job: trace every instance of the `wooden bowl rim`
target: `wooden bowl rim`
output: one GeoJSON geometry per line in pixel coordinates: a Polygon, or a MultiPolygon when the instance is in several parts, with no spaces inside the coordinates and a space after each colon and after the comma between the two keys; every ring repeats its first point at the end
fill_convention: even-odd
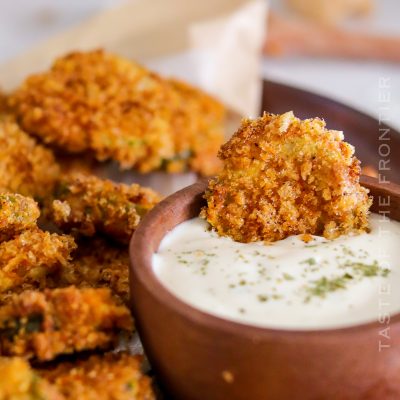
{"type": "MultiPolygon", "coordinates": [[[[226,319],[207,313],[188,304],[178,298],[164,286],[153,272],[151,261],[154,252],[149,245],[152,241],[152,228],[165,220],[165,209],[169,209],[173,219],[175,207],[186,208],[197,199],[203,195],[208,183],[208,179],[204,179],[179,191],[168,197],[161,202],[145,217],[132,237],[129,248],[130,258],[130,280],[135,273],[135,279],[139,280],[141,285],[162,305],[171,309],[177,317],[187,320],[192,324],[200,325],[212,330],[217,330],[229,335],[239,335],[254,340],[273,338],[280,338],[286,341],[295,341],[301,338],[309,340],[313,337],[328,339],[351,335],[368,334],[372,332],[376,334],[386,326],[378,321],[370,322],[347,327],[328,329],[297,330],[261,327],[226,319]]],[[[400,198],[400,185],[389,183],[379,183],[377,178],[362,176],[361,181],[362,185],[370,189],[372,195],[376,191],[400,198]]],[[[390,325],[400,324],[400,312],[390,316],[390,325]]],[[[135,302],[135,296],[131,292],[131,301],[135,302]]]]}

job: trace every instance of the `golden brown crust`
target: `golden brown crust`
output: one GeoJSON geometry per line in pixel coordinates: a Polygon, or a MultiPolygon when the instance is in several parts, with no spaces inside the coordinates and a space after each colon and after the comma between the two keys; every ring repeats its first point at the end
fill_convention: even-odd
{"type": "Polygon", "coordinates": [[[92,152],[99,161],[110,159],[118,161],[122,169],[134,168],[142,172],[164,169],[173,172],[181,172],[190,167],[202,174],[215,173],[215,154],[222,138],[222,128],[224,113],[223,106],[198,90],[182,83],[165,80],[131,61],[98,50],[86,52],[73,52],[56,60],[48,72],[30,76],[9,98],[8,103],[25,131],[37,136],[46,143],[73,153],[92,152]]]}
{"type": "Polygon", "coordinates": [[[133,322],[129,310],[114,299],[107,288],[95,289],[78,289],[72,286],[64,289],[47,289],[43,292],[33,291],[26,291],[12,297],[5,306],[0,307],[0,354],[10,356],[23,356],[27,358],[36,358],[40,360],[53,360],[57,355],[71,353],[85,350],[106,349],[115,344],[121,332],[130,332],[133,328],[133,322]]]}
{"type": "Polygon", "coordinates": [[[74,174],[63,178],[59,183],[55,195],[57,199],[53,202],[50,213],[52,219],[60,229],[73,232],[77,232],[85,236],[93,236],[97,233],[103,233],[122,243],[128,243],[142,216],[146,214],[160,199],[159,195],[150,189],[143,188],[136,184],[128,185],[115,183],[108,180],[103,180],[92,175],[74,174]]]}
{"type": "Polygon", "coordinates": [[[226,116],[225,109],[222,104],[207,94],[194,87],[175,79],[170,79],[169,83],[179,95],[179,104],[173,120],[175,135],[175,146],[177,155],[167,166],[167,170],[174,172],[179,172],[186,169],[195,171],[202,175],[209,176],[213,175],[221,170],[221,163],[218,159],[217,155],[218,151],[224,140],[224,125],[226,116]]]}
{"type": "Polygon", "coordinates": [[[353,147],[343,141],[342,133],[325,129],[325,123],[318,119],[300,120],[290,112],[282,115],[267,114],[256,120],[244,120],[239,130],[221,149],[219,155],[224,164],[224,169],[210,184],[205,196],[209,205],[203,209],[202,214],[220,235],[232,237],[235,241],[248,242],[260,240],[271,241],[282,239],[290,235],[308,233],[333,238],[352,231],[365,231],[368,227],[368,212],[371,202],[368,196],[368,191],[359,185],[360,163],[353,155],[354,151],[353,147]]]}
{"type": "Polygon", "coordinates": [[[4,357],[0,357],[0,399],[5,400],[65,400],[55,387],[42,378],[35,372],[30,367],[29,363],[24,359],[17,357],[8,358],[4,357]]]}
{"type": "Polygon", "coordinates": [[[34,229],[36,226],[36,222],[40,215],[40,211],[38,205],[33,199],[16,194],[6,193],[0,193],[0,242],[11,239],[23,231],[29,229],[34,229]]]}
{"type": "Polygon", "coordinates": [[[57,274],[53,275],[51,286],[58,287],[62,287],[72,285],[79,287],[109,287],[113,293],[121,298],[125,304],[128,304],[129,296],[129,254],[127,246],[119,246],[103,239],[98,238],[80,240],[78,244],[78,249],[74,252],[72,261],[61,268],[57,274]]]}
{"type": "Polygon", "coordinates": [[[159,168],[162,159],[173,156],[173,145],[169,111],[175,100],[174,94],[161,79],[135,63],[98,50],[84,53],[74,52],[56,60],[50,71],[29,77],[25,82],[11,97],[9,101],[23,127],[29,132],[38,136],[47,143],[52,144],[72,152],[79,152],[93,150],[100,161],[111,158],[118,160],[124,169],[135,166],[144,171],[159,168]]]}
{"type": "Polygon", "coordinates": [[[141,373],[141,358],[137,356],[132,356],[124,353],[116,354],[108,353],[101,356],[94,355],[87,359],[79,361],[75,363],[64,363],[60,364],[54,369],[43,369],[38,371],[41,376],[44,377],[62,393],[66,399],[92,400],[150,400],[155,399],[151,386],[151,379],[141,373]]]}
{"type": "Polygon", "coordinates": [[[46,280],[48,276],[58,270],[61,266],[66,265],[70,258],[70,254],[76,247],[75,243],[72,237],[65,235],[52,234],[36,229],[24,231],[13,239],[0,244],[0,293],[4,294],[7,291],[33,287],[42,288],[46,287],[46,280]]]}
{"type": "Polygon", "coordinates": [[[42,200],[52,192],[56,179],[58,180],[59,168],[51,151],[40,145],[19,128],[17,124],[7,117],[0,117],[0,192],[11,192],[33,197],[38,200],[42,200]]]}

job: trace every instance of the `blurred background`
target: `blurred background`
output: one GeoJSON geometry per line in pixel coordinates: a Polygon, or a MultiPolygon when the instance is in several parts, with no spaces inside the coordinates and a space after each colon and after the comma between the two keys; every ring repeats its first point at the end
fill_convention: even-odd
{"type": "MultiPolygon", "coordinates": [[[[385,78],[390,86],[390,100],[387,112],[389,116],[388,124],[400,130],[400,26],[399,22],[400,10],[400,0],[271,0],[266,42],[262,59],[262,76],[268,79],[306,89],[333,98],[378,118],[381,111],[379,80],[385,78]]],[[[127,0],[37,0],[33,1],[21,0],[6,1],[0,0],[1,9],[0,18],[0,62],[2,63],[26,51],[31,47],[66,29],[82,22],[93,15],[121,4],[127,0]]]]}

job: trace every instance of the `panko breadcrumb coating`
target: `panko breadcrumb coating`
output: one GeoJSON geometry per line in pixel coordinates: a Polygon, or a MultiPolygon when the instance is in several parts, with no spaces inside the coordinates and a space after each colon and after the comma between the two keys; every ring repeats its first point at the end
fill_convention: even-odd
{"type": "Polygon", "coordinates": [[[0,400],[66,400],[58,391],[55,387],[42,378],[35,372],[31,368],[28,362],[22,358],[16,357],[9,358],[5,357],[0,357],[0,400]]]}
{"type": "Polygon", "coordinates": [[[5,193],[0,193],[0,242],[11,239],[24,230],[36,228],[36,222],[40,215],[40,211],[36,202],[31,198],[17,194],[5,193]]]}
{"type": "Polygon", "coordinates": [[[30,137],[24,132],[9,118],[0,116],[0,192],[10,192],[17,193],[35,198],[37,200],[42,200],[52,192],[59,173],[59,168],[51,151],[40,145],[38,145],[34,139],[30,137]]]}
{"type": "Polygon", "coordinates": [[[108,353],[102,356],[94,355],[87,359],[78,361],[75,363],[62,363],[51,369],[43,369],[38,371],[41,376],[44,377],[62,393],[66,400],[151,400],[156,399],[151,387],[151,380],[141,372],[141,358],[138,356],[132,356],[125,353],[114,354],[108,353]]]}
{"type": "Polygon", "coordinates": [[[310,119],[302,121],[294,116],[291,111],[282,115],[267,114],[256,120],[244,120],[239,130],[221,149],[219,155],[224,164],[223,170],[215,179],[211,180],[206,194],[207,206],[202,210],[202,215],[221,236],[229,236],[238,242],[267,241],[274,241],[296,234],[309,234],[322,235],[329,239],[351,232],[360,232],[368,229],[368,214],[371,203],[367,190],[359,184],[360,162],[353,156],[354,148],[344,141],[342,132],[327,130],[324,121],[317,119],[310,119]]]}
{"type": "Polygon", "coordinates": [[[168,81],[174,89],[179,95],[180,104],[177,111],[174,116],[175,145],[177,154],[173,160],[167,165],[168,170],[172,172],[179,172],[188,169],[198,172],[202,175],[212,175],[218,172],[221,168],[221,163],[217,156],[218,151],[224,140],[224,136],[225,108],[220,103],[210,96],[203,92],[181,81],[174,79],[168,81]]]}
{"type": "Polygon", "coordinates": [[[100,50],[85,52],[73,52],[56,60],[49,71],[31,76],[9,97],[8,104],[15,114],[18,121],[26,131],[40,138],[46,143],[73,153],[92,152],[100,162],[109,159],[117,160],[123,169],[135,168],[142,173],[162,169],[175,172],[184,170],[188,166],[186,158],[194,158],[190,163],[198,173],[216,172],[212,167],[212,156],[210,152],[216,149],[221,139],[220,127],[222,126],[223,106],[198,91],[182,84],[175,84],[165,80],[135,63],[100,50]],[[189,154],[179,142],[182,134],[186,137],[191,136],[190,140],[185,140],[185,146],[190,145],[189,154]],[[182,123],[189,123],[187,133],[182,128],[182,123]],[[177,163],[177,159],[185,158],[185,162],[177,163]],[[202,161],[204,155],[204,166],[202,161]]]}
{"type": "Polygon", "coordinates": [[[75,240],[70,236],[46,232],[36,229],[24,231],[13,239],[0,243],[0,293],[25,287],[31,287],[44,288],[46,285],[46,280],[48,276],[58,270],[61,266],[66,264],[70,258],[70,254],[76,247],[75,240]]]}
{"type": "Polygon", "coordinates": [[[139,65],[119,57],[99,51],[73,52],[56,60],[48,72],[30,76],[25,82],[11,97],[9,101],[23,127],[30,133],[39,137],[45,142],[72,152],[79,152],[93,150],[99,160],[116,159],[124,169],[136,166],[139,170],[146,171],[159,168],[162,159],[173,157],[173,141],[170,121],[170,109],[176,101],[176,96],[165,82],[139,65]]]}
{"type": "Polygon", "coordinates": [[[96,289],[79,289],[72,286],[67,288],[57,289],[47,289],[43,292],[29,290],[13,296],[4,306],[0,307],[0,355],[13,356],[22,356],[26,358],[35,358],[42,361],[54,359],[58,355],[71,353],[86,350],[107,349],[117,342],[120,333],[133,331],[133,322],[129,310],[114,299],[109,289],[104,288],[96,289]]]}
{"type": "Polygon", "coordinates": [[[142,216],[146,214],[161,198],[151,189],[143,188],[136,184],[129,185],[119,184],[92,176],[80,174],[74,174],[61,179],[56,192],[56,200],[52,203],[51,218],[60,229],[70,232],[77,232],[85,236],[93,236],[97,233],[103,233],[122,243],[128,243],[142,216]]]}
{"type": "Polygon", "coordinates": [[[109,287],[113,293],[121,298],[125,304],[128,304],[129,296],[129,252],[127,246],[120,246],[112,243],[101,238],[96,237],[88,239],[81,239],[78,243],[78,249],[74,252],[72,261],[61,268],[53,277],[53,282],[50,284],[55,287],[61,287],[73,285],[79,287],[109,287]]]}

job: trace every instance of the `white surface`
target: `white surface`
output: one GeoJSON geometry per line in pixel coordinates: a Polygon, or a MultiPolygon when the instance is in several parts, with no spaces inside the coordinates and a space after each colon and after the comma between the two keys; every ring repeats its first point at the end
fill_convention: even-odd
{"type": "Polygon", "coordinates": [[[389,314],[397,313],[400,308],[400,291],[391,290],[390,297],[386,295],[387,307],[382,309],[382,289],[399,287],[400,281],[400,269],[398,265],[398,242],[400,238],[400,222],[387,220],[374,213],[371,217],[371,232],[358,235],[350,235],[331,240],[315,236],[312,241],[305,243],[296,235],[267,245],[262,242],[248,243],[239,243],[225,237],[219,237],[217,233],[208,229],[208,224],[198,217],[180,224],[165,236],[157,253],[153,255],[153,268],[160,281],[175,295],[185,302],[208,313],[232,320],[258,326],[283,329],[323,329],[344,327],[378,320],[382,312],[389,314]],[[338,278],[342,288],[333,291],[328,282],[337,282],[338,278]]]}

